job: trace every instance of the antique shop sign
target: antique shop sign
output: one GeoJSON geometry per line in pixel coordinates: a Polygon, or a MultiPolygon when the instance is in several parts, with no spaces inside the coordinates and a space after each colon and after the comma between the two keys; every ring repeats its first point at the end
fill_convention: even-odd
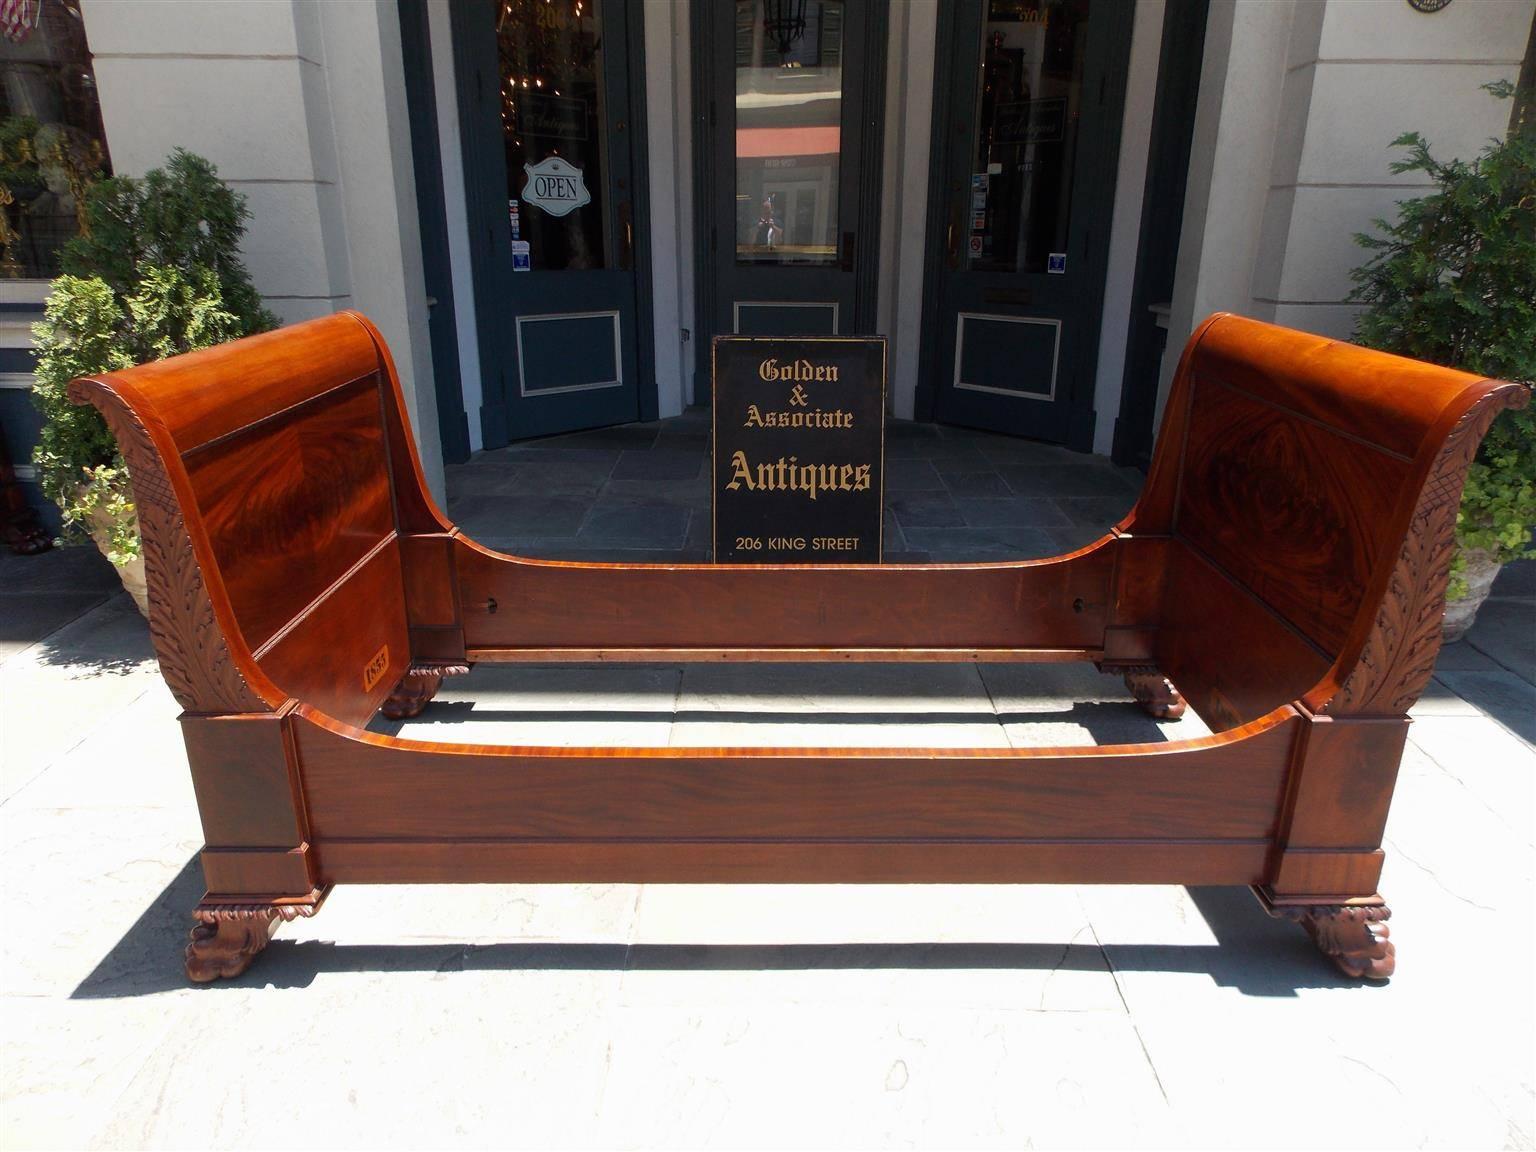
{"type": "Polygon", "coordinates": [[[551,156],[535,164],[524,164],[526,181],[521,193],[522,201],[536,205],[553,216],[561,217],[590,202],[591,196],[584,184],[583,171],[558,156],[551,156]]]}
{"type": "Polygon", "coordinates": [[[886,349],[884,338],[811,338],[717,337],[713,345],[713,456],[712,461],[713,559],[719,563],[879,563],[881,556],[886,349]]]}

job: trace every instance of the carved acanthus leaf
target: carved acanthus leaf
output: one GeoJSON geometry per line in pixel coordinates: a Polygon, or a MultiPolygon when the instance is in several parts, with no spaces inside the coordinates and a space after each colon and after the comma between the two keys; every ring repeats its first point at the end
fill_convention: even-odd
{"type": "Polygon", "coordinates": [[[218,713],[272,711],[246,681],[232,657],[224,634],[217,621],[179,504],[159,454],[142,422],[118,395],[92,380],[72,383],[69,394],[76,403],[89,401],[98,407],[116,437],[130,476],[139,525],[150,605],[150,631],[163,676],[179,704],[188,711],[218,713]]]}
{"type": "Polygon", "coordinates": [[[1337,693],[1317,710],[1333,715],[1403,715],[1416,702],[1429,681],[1439,652],[1446,593],[1454,551],[1457,513],[1467,470],[1485,433],[1502,407],[1523,405],[1526,393],[1514,391],[1487,397],[1460,420],[1447,437],[1421,493],[1377,615],[1358,659],[1337,693]]]}

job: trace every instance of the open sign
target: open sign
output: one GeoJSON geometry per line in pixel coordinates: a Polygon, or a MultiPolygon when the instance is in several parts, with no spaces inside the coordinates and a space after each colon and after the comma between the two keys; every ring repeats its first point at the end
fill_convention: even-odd
{"type": "Polygon", "coordinates": [[[524,164],[526,181],[521,193],[522,201],[537,206],[553,216],[564,216],[575,209],[590,203],[591,197],[584,183],[583,172],[559,156],[551,156],[535,164],[524,164]]]}

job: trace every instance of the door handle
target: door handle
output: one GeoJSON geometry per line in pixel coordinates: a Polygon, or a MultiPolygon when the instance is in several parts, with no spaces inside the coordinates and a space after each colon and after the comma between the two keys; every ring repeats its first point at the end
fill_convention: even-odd
{"type": "Polygon", "coordinates": [[[621,233],[618,269],[628,271],[632,268],[633,246],[632,211],[631,202],[627,200],[619,202],[618,210],[621,233]]]}
{"type": "Polygon", "coordinates": [[[946,240],[947,258],[948,267],[952,270],[958,269],[960,265],[959,253],[960,221],[958,208],[954,208],[951,213],[949,221],[946,240]]]}
{"type": "Polygon", "coordinates": [[[856,232],[847,231],[842,234],[842,254],[841,267],[844,272],[851,272],[855,270],[856,254],[856,232]]]}

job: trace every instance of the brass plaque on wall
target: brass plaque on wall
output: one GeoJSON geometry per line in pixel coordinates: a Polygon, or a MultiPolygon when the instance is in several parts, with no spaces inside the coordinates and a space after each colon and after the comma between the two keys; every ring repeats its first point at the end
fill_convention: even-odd
{"type": "Polygon", "coordinates": [[[879,563],[881,559],[886,368],[886,346],[884,338],[803,337],[797,338],[716,336],[712,349],[713,424],[712,451],[713,560],[718,563],[879,563]]]}

